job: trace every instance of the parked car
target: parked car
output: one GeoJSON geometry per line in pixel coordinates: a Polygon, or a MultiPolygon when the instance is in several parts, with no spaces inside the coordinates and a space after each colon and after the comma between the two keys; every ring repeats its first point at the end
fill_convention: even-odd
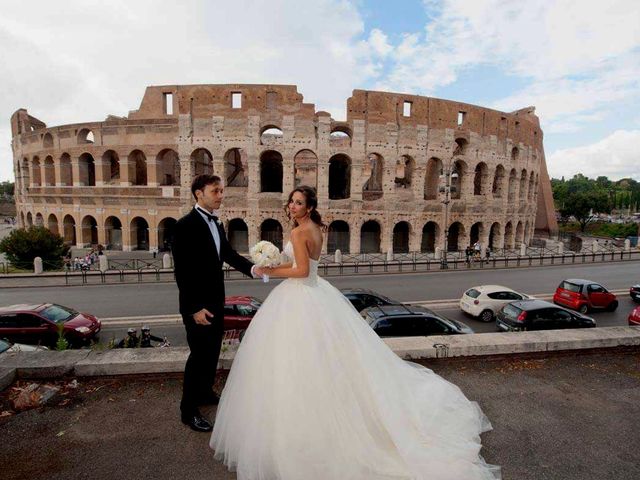
{"type": "Polygon", "coordinates": [[[596,323],[594,319],[577,312],[571,311],[546,301],[535,299],[529,299],[508,303],[496,314],[496,325],[499,331],[543,330],[572,328],[595,327],[596,323]]]}
{"type": "Polygon", "coordinates": [[[261,305],[262,301],[256,297],[246,296],[229,296],[225,298],[224,315],[224,330],[245,330],[249,325],[254,316],[261,305]]]}
{"type": "Polygon", "coordinates": [[[388,305],[401,305],[401,302],[391,299],[383,295],[368,289],[358,288],[346,288],[339,291],[349,300],[356,309],[360,312],[366,308],[373,306],[388,305]]]}
{"type": "Polygon", "coordinates": [[[637,284],[630,287],[630,295],[632,299],[636,302],[640,302],[640,284],[637,284]]]}
{"type": "Polygon", "coordinates": [[[73,347],[85,344],[96,338],[101,329],[101,321],[89,313],[80,313],[70,308],[55,304],[45,303],[43,304],[21,304],[4,307],[0,307],[0,338],[6,338],[13,342],[29,344],[54,346],[58,337],[58,329],[62,328],[65,337],[73,347]]]}
{"type": "Polygon", "coordinates": [[[632,310],[628,317],[628,322],[630,326],[640,326],[640,305],[632,310]]]}
{"type": "Polygon", "coordinates": [[[576,310],[584,314],[595,309],[605,309],[609,311],[615,311],[618,306],[617,298],[615,294],[611,293],[603,286],[593,281],[581,279],[566,279],[559,284],[553,297],[553,302],[560,305],[576,310]]]}
{"type": "Polygon", "coordinates": [[[493,320],[496,313],[506,304],[513,301],[527,299],[532,297],[503,286],[497,285],[483,285],[471,288],[465,292],[460,300],[460,307],[462,311],[484,322],[489,322],[493,320]]]}
{"type": "Polygon", "coordinates": [[[398,304],[400,305],[385,305],[369,307],[361,312],[362,316],[376,333],[382,337],[425,336],[434,335],[465,334],[475,333],[470,327],[451,319],[442,316],[424,307],[398,304]]]}
{"type": "Polygon", "coordinates": [[[9,342],[3,339],[4,340],[0,340],[0,354],[7,352],[9,353],[28,352],[42,350],[48,350],[48,348],[43,346],[35,345],[30,345],[14,343],[9,342]]]}

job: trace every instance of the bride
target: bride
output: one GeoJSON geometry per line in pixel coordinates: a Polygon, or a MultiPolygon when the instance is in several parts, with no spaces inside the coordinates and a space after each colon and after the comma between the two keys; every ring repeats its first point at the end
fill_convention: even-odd
{"type": "Polygon", "coordinates": [[[459,388],[424,367],[401,360],[378,337],[344,296],[317,273],[324,226],[317,208],[315,189],[303,186],[291,192],[286,210],[295,227],[283,251],[294,262],[263,271],[270,276],[287,278],[271,292],[253,319],[238,350],[220,400],[210,443],[216,458],[236,472],[239,480],[389,480],[393,479],[468,480],[500,478],[499,467],[486,464],[480,455],[480,433],[492,429],[476,402],[469,401],[459,388]]]}

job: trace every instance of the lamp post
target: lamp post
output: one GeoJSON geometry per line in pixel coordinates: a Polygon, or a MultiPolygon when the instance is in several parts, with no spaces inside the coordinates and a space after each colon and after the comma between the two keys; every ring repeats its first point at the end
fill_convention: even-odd
{"type": "Polygon", "coordinates": [[[451,193],[456,193],[456,186],[451,184],[453,180],[457,179],[459,175],[452,157],[446,169],[442,169],[439,176],[440,180],[444,180],[444,185],[439,187],[439,192],[444,193],[444,199],[440,201],[445,206],[445,221],[444,244],[444,249],[441,261],[441,269],[448,269],[447,252],[448,254],[448,240],[449,226],[448,211],[451,200],[451,193]]]}

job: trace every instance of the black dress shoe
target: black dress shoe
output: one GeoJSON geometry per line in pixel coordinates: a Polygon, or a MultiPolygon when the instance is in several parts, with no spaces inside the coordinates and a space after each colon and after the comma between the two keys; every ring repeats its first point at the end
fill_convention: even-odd
{"type": "Polygon", "coordinates": [[[197,404],[201,406],[208,405],[218,405],[220,400],[219,396],[213,393],[209,394],[202,397],[201,397],[197,403],[197,404]]]}
{"type": "Polygon", "coordinates": [[[205,418],[199,414],[195,414],[195,415],[188,417],[183,416],[181,419],[184,424],[189,426],[192,430],[200,432],[208,432],[212,431],[213,427],[211,423],[205,418]]]}

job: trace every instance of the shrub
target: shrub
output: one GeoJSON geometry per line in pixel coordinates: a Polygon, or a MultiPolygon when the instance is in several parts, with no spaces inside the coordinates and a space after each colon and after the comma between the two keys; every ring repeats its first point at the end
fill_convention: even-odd
{"type": "Polygon", "coordinates": [[[34,258],[41,257],[43,261],[43,268],[46,270],[53,270],[62,268],[63,264],[63,257],[69,252],[69,247],[65,245],[61,236],[50,231],[46,227],[34,226],[27,229],[18,229],[14,230],[0,242],[0,252],[4,253],[9,261],[16,266],[23,268],[32,268],[34,258]]]}

